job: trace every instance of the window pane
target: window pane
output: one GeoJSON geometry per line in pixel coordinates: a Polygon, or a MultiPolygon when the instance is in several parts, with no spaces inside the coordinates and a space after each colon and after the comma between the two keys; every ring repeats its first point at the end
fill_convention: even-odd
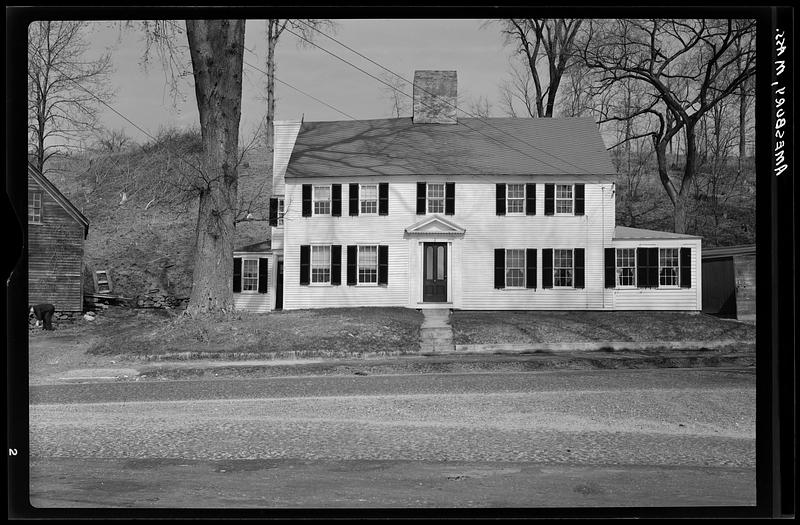
{"type": "Polygon", "coordinates": [[[28,192],[28,218],[29,222],[41,222],[41,193],[37,192],[28,192]]]}
{"type": "Polygon", "coordinates": [[[314,186],[314,214],[330,214],[330,195],[331,193],[330,186],[314,186]]]}
{"type": "Polygon", "coordinates": [[[616,270],[618,281],[618,285],[623,286],[635,286],[635,267],[636,269],[635,249],[631,248],[621,248],[616,250],[616,270]]]}
{"type": "Polygon", "coordinates": [[[556,185],[555,205],[556,209],[556,213],[572,213],[573,208],[572,207],[573,203],[572,198],[572,185],[556,185]]]}
{"type": "Polygon", "coordinates": [[[444,213],[444,198],[445,184],[427,184],[428,209],[428,213],[444,213]]]}
{"type": "Polygon", "coordinates": [[[678,286],[678,249],[676,248],[659,249],[659,285],[668,286],[678,286]]]}
{"type": "Polygon", "coordinates": [[[521,249],[510,249],[506,251],[506,287],[525,287],[524,277],[525,251],[521,249]]]}
{"type": "Polygon", "coordinates": [[[330,281],[330,256],[331,250],[330,246],[312,246],[311,251],[311,265],[312,267],[311,272],[312,282],[326,283],[330,281]]]}
{"type": "Polygon", "coordinates": [[[572,286],[572,271],[573,265],[572,254],[572,250],[556,249],[554,252],[553,260],[554,282],[554,286],[572,286]]]}
{"type": "Polygon", "coordinates": [[[377,283],[377,267],[378,263],[377,258],[377,246],[359,246],[358,251],[358,263],[359,283],[377,283]]]}
{"type": "Polygon", "coordinates": [[[242,291],[257,291],[258,287],[258,260],[246,259],[241,262],[243,263],[242,270],[242,291]]]}
{"type": "Polygon", "coordinates": [[[360,189],[361,200],[360,205],[360,213],[364,214],[377,213],[377,196],[378,190],[377,185],[362,185],[360,189]]]}
{"type": "Polygon", "coordinates": [[[437,279],[441,280],[444,279],[445,273],[445,249],[442,245],[437,248],[437,279]]]}
{"type": "Polygon", "coordinates": [[[433,273],[433,247],[429,245],[426,249],[426,279],[431,280],[434,278],[433,273]]]}

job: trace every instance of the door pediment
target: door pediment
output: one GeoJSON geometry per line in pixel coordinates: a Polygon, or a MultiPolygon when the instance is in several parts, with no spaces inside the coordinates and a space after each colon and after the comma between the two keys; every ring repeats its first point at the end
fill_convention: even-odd
{"type": "Polygon", "coordinates": [[[405,228],[406,233],[412,235],[464,235],[465,229],[457,224],[435,214],[434,216],[426,218],[405,228]]]}

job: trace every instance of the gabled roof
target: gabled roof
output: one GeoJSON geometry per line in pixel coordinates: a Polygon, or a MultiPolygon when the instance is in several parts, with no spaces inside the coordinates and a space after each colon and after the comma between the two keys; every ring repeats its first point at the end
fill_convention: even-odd
{"type": "Polygon", "coordinates": [[[460,235],[465,233],[465,229],[455,223],[437,215],[423,219],[406,228],[405,231],[409,234],[433,234],[460,235]]]}
{"type": "Polygon", "coordinates": [[[88,237],[89,222],[87,218],[62,194],[52,182],[48,179],[34,166],[29,161],[28,166],[28,174],[36,180],[39,185],[43,187],[73,218],[84,226],[84,238],[88,237]]]}
{"type": "Polygon", "coordinates": [[[578,176],[615,174],[597,125],[592,118],[462,118],[455,124],[414,124],[411,118],[321,122],[304,122],[300,128],[286,172],[285,178],[316,177],[345,177],[379,175],[561,175],[578,176]]]}
{"type": "Polygon", "coordinates": [[[634,228],[620,226],[616,226],[614,233],[613,240],[652,240],[675,239],[699,239],[700,237],[691,235],[660,231],[634,228]]]}

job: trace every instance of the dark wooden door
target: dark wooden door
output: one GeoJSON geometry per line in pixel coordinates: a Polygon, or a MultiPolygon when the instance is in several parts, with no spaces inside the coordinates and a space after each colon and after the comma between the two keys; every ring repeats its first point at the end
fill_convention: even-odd
{"type": "Polygon", "coordinates": [[[424,243],[423,270],[423,302],[447,302],[447,243],[424,243]]]}
{"type": "Polygon", "coordinates": [[[276,295],[275,310],[282,310],[283,283],[283,270],[284,264],[282,260],[277,262],[276,274],[277,272],[276,285],[276,295]]]}
{"type": "Polygon", "coordinates": [[[733,262],[732,258],[706,260],[702,262],[702,312],[714,314],[724,317],[736,317],[736,286],[733,262]]]}

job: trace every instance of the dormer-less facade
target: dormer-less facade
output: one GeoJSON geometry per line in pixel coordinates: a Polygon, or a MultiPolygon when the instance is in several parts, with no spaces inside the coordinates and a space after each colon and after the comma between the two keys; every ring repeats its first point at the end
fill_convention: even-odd
{"type": "Polygon", "coordinates": [[[614,171],[595,122],[590,119],[455,118],[456,78],[455,71],[418,71],[415,76],[414,118],[329,122],[276,122],[273,179],[272,254],[281,274],[270,288],[281,299],[271,305],[288,309],[357,306],[399,306],[413,308],[491,309],[643,309],[700,310],[699,237],[615,227],[614,171]]]}

